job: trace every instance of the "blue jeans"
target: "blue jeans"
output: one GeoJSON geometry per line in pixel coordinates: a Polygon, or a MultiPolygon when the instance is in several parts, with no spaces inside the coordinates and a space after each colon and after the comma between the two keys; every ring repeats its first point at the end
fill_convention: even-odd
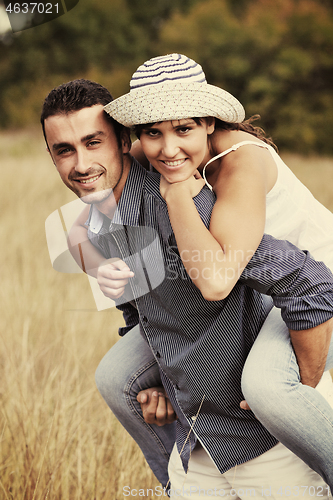
{"type": "Polygon", "coordinates": [[[169,458],[175,442],[175,422],[161,427],[147,424],[143,418],[140,405],[136,399],[137,393],[146,388],[162,385],[157,364],[148,345],[142,337],[137,326],[130,331],[115,344],[102,359],[97,369],[95,379],[99,391],[116,417],[141,448],[146,460],[156,477],[161,483],[164,488],[168,482],[168,466],[169,458]]]}
{"type": "MultiPolygon", "coordinates": [[[[321,476],[327,483],[333,492],[333,409],[317,390],[300,383],[299,370],[295,355],[291,344],[288,330],[281,318],[280,311],[273,308],[251,350],[243,370],[242,381],[242,389],[244,396],[255,415],[268,430],[274,436],[321,476]]],[[[333,368],[333,343],[331,342],[325,370],[333,368]]]]}

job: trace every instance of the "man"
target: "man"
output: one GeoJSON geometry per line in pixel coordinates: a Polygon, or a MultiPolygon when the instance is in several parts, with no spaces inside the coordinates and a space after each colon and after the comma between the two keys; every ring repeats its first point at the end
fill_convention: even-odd
{"type": "MultiPolygon", "coordinates": [[[[243,472],[242,465],[251,464],[251,476],[256,476],[256,492],[260,491],[262,464],[277,442],[250,412],[243,412],[238,406],[242,398],[241,373],[247,355],[272,305],[259,293],[243,285],[248,285],[273,296],[281,309],[287,324],[294,330],[316,328],[317,338],[323,338],[322,349],[328,352],[327,331],[331,331],[332,308],[322,308],[319,294],[332,298],[332,275],[325,267],[291,245],[265,236],[242,278],[242,282],[236,285],[226,300],[217,302],[205,301],[184,270],[168,217],[166,205],[159,192],[159,178],[155,174],[149,175],[129,156],[130,144],[128,131],[120,127],[105,114],[102,107],[112,99],[104,87],[85,81],[77,81],[66,84],[51,92],[45,101],[42,116],[43,130],[51,157],[65,185],[91,206],[88,237],[106,258],[115,257],[119,260],[113,264],[122,293],[122,308],[126,322],[125,336],[119,343],[125,357],[130,346],[145,350],[145,370],[157,362],[165,388],[178,417],[176,428],[177,445],[186,470],[191,455],[200,450],[199,443],[208,451],[222,477],[239,464],[237,471],[243,472]],[[317,313],[315,319],[301,305],[294,306],[293,297],[307,297],[317,313]],[[149,346],[133,331],[126,333],[138,324],[149,346]],[[273,276],[278,269],[279,280],[273,276]],[[252,461],[261,459],[260,466],[252,461]],[[291,251],[294,259],[287,258],[291,251]],[[312,284],[308,278],[310,271],[312,284]]],[[[166,472],[154,466],[154,454],[158,456],[157,444],[163,447],[165,434],[172,436],[165,450],[169,454],[175,425],[160,432],[150,427],[143,430],[136,417],[125,425],[138,442],[159,479],[166,485],[166,472]]],[[[204,188],[194,200],[201,217],[208,226],[215,195],[204,188]]],[[[103,360],[98,376],[99,388],[110,406],[110,355],[103,360]]],[[[287,474],[298,484],[289,464],[279,457],[280,473],[271,468],[266,474],[274,474],[275,483],[288,484],[287,474]]],[[[85,256],[85,268],[95,275],[100,256],[91,252],[85,256]]],[[[321,484],[303,464],[300,478],[309,477],[308,485],[321,484]]],[[[118,357],[119,365],[133,358],[118,357]]],[[[81,256],[84,246],[82,235],[76,241],[81,244],[81,256]]],[[[83,228],[86,218],[85,212],[81,217],[83,228]]],[[[232,485],[229,474],[226,484],[232,485]]],[[[300,462],[295,458],[298,470],[300,462]]]]}

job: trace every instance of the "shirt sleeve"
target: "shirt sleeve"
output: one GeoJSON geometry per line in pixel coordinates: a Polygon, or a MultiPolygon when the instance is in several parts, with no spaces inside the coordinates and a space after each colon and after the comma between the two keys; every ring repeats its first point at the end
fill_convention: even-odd
{"type": "Polygon", "coordinates": [[[305,330],[319,325],[333,317],[333,275],[323,262],[319,262],[313,259],[309,252],[300,250],[289,242],[278,240],[269,235],[264,235],[260,245],[240,277],[240,282],[264,294],[272,297],[275,306],[281,309],[281,315],[290,330],[305,330]]]}
{"type": "Polygon", "coordinates": [[[116,308],[122,311],[125,322],[125,326],[119,328],[118,332],[120,336],[123,336],[135,326],[139,323],[139,317],[137,309],[129,302],[127,303],[116,306],[118,307],[116,308]]]}

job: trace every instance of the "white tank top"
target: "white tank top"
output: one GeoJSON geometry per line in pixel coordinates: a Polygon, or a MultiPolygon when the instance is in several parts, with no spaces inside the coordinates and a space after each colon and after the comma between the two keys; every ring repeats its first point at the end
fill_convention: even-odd
{"type": "Polygon", "coordinates": [[[277,166],[278,176],[275,184],[266,197],[266,216],[265,233],[269,234],[278,239],[287,240],[303,250],[308,250],[315,259],[322,261],[333,271],[333,214],[314,198],[310,191],[306,188],[287,166],[272,147],[264,142],[260,143],[255,141],[243,141],[235,145],[211,159],[204,167],[202,175],[208,187],[212,189],[205,176],[206,167],[215,160],[224,156],[244,145],[252,144],[257,146],[266,148],[271,154],[277,166]]]}

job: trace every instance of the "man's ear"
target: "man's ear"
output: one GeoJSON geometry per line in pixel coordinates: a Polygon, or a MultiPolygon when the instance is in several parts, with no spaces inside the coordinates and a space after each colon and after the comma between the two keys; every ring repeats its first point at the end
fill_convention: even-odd
{"type": "Polygon", "coordinates": [[[52,161],[55,167],[56,165],[56,164],[50,150],[48,146],[46,146],[46,150],[48,154],[49,154],[52,161]]]}
{"type": "Polygon", "coordinates": [[[131,144],[131,141],[130,132],[129,128],[124,127],[122,131],[121,132],[120,137],[121,141],[122,149],[123,154],[126,154],[130,152],[132,142],[131,144]]]}

